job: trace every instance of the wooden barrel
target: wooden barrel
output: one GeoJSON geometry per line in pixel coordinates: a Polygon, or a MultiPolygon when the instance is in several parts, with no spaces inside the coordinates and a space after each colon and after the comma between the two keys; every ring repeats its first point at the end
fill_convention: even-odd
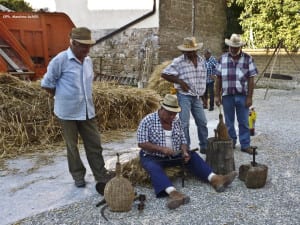
{"type": "Polygon", "coordinates": [[[224,175],[235,170],[234,153],[232,140],[218,140],[214,137],[210,137],[212,138],[208,138],[208,148],[206,154],[206,161],[212,168],[214,173],[224,175]]]}

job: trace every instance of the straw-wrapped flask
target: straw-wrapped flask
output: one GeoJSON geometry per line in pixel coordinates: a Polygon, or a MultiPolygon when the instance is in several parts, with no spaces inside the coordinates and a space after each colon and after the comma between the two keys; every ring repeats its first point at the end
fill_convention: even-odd
{"type": "Polygon", "coordinates": [[[129,180],[123,177],[121,173],[121,165],[119,161],[119,154],[117,154],[116,172],[116,176],[109,181],[106,185],[104,191],[104,197],[106,201],[108,206],[111,210],[111,211],[120,212],[126,212],[131,210],[135,195],[134,193],[134,189],[132,185],[129,180]]]}

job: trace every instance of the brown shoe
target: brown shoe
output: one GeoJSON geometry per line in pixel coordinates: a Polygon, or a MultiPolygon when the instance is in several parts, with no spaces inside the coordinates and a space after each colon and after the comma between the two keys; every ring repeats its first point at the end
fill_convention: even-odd
{"type": "Polygon", "coordinates": [[[236,176],[237,176],[237,172],[233,171],[225,175],[216,175],[212,177],[211,184],[217,192],[221,192],[225,191],[225,188],[232,183],[236,176]]]}
{"type": "Polygon", "coordinates": [[[101,176],[102,177],[97,177],[96,181],[102,183],[106,183],[116,176],[116,173],[113,171],[108,171],[108,170],[104,172],[101,176]]]}
{"type": "MultiPolygon", "coordinates": [[[[253,155],[254,150],[253,149],[252,147],[249,147],[245,149],[241,149],[241,151],[249,154],[253,155]]],[[[255,156],[257,153],[257,151],[255,151],[255,156]]]]}
{"type": "Polygon", "coordinates": [[[167,207],[170,209],[175,209],[179,207],[181,205],[186,204],[190,202],[190,197],[181,193],[181,192],[174,190],[176,191],[172,191],[169,195],[169,199],[170,198],[167,204],[167,207]]]}

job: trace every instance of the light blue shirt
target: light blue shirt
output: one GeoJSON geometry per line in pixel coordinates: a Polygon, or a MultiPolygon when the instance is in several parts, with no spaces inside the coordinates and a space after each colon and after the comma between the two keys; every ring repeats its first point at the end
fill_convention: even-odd
{"type": "Polygon", "coordinates": [[[49,64],[46,73],[41,82],[41,87],[55,89],[54,113],[57,117],[64,120],[86,120],[95,117],[95,111],[92,94],[92,86],[94,77],[92,60],[89,56],[85,57],[83,64],[76,58],[70,48],[61,52],[52,59],[49,64]]]}

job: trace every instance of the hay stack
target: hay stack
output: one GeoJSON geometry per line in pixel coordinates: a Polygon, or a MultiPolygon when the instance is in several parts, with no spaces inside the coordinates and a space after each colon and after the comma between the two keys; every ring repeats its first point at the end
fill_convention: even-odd
{"type": "MultiPolygon", "coordinates": [[[[53,114],[53,98],[48,95],[40,86],[40,82],[30,82],[22,81],[8,74],[0,74],[0,158],[12,157],[23,153],[36,151],[38,148],[42,149],[49,148],[55,144],[62,141],[61,130],[57,119],[53,114]]],[[[95,105],[100,131],[123,129],[136,129],[140,120],[147,114],[152,112],[158,109],[159,105],[160,96],[152,90],[146,89],[140,89],[101,82],[94,82],[94,95],[95,105]]]]}
{"type": "Polygon", "coordinates": [[[162,71],[172,62],[170,61],[166,61],[159,65],[155,67],[155,68],[149,79],[147,88],[154,90],[162,96],[166,96],[164,95],[170,93],[171,88],[173,87],[173,83],[167,81],[161,77],[162,71]]]}
{"type": "MultiPolygon", "coordinates": [[[[122,176],[130,180],[130,182],[134,185],[139,185],[150,186],[151,183],[150,178],[147,173],[143,168],[140,163],[140,161],[139,156],[135,158],[134,158],[127,162],[122,165],[122,176]]],[[[177,167],[169,167],[165,169],[165,171],[167,175],[170,179],[174,179],[180,177],[182,171],[180,166],[175,166],[177,167]]]]}

